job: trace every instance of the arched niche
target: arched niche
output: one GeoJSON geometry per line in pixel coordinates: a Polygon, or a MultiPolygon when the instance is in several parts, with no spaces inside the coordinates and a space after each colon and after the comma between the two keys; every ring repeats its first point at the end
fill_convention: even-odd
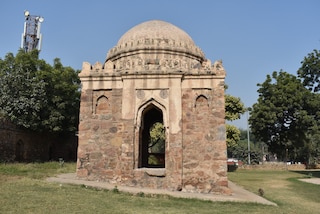
{"type": "Polygon", "coordinates": [[[109,99],[105,96],[103,95],[99,97],[96,102],[95,109],[95,114],[105,114],[109,112],[110,110],[110,104],[109,99]]]}

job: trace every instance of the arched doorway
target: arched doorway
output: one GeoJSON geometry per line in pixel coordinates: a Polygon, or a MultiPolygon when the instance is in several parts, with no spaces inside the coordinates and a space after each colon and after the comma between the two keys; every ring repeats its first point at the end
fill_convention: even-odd
{"type": "Polygon", "coordinates": [[[20,162],[25,160],[24,154],[24,150],[25,150],[23,141],[21,139],[16,143],[15,154],[15,161],[16,161],[20,162]]]}
{"type": "Polygon", "coordinates": [[[163,121],[163,113],[159,108],[152,104],[151,104],[145,108],[142,113],[141,118],[141,126],[139,134],[140,135],[139,140],[139,168],[147,167],[148,168],[165,168],[165,140],[166,142],[165,135],[166,137],[163,121]]]}

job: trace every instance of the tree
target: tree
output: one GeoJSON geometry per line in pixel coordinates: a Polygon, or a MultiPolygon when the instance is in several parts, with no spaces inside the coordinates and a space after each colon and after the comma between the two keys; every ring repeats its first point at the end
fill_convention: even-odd
{"type": "Polygon", "coordinates": [[[148,146],[152,154],[153,153],[164,153],[165,151],[165,129],[163,125],[163,123],[157,122],[153,124],[150,129],[150,141],[148,146]]]}
{"type": "Polygon", "coordinates": [[[225,104],[226,120],[231,121],[235,120],[240,119],[241,116],[246,110],[243,103],[241,102],[240,98],[232,96],[228,94],[226,94],[225,97],[225,104]]]}
{"type": "MultiPolygon", "coordinates": [[[[240,119],[241,115],[245,112],[245,108],[243,103],[241,102],[240,98],[236,97],[226,94],[225,97],[225,109],[226,115],[225,117],[227,121],[231,121],[235,120],[240,119]]],[[[240,139],[240,130],[236,127],[233,125],[227,124],[226,127],[227,142],[227,146],[228,150],[232,150],[237,144],[240,139]]]]}
{"type": "Polygon", "coordinates": [[[42,112],[43,116],[43,120],[42,122],[43,126],[52,131],[58,132],[65,131],[73,131],[77,130],[79,110],[80,100],[80,90],[79,92],[80,81],[78,77],[78,73],[70,67],[65,67],[61,64],[60,59],[56,58],[54,61],[53,67],[50,69],[38,71],[38,75],[46,82],[46,89],[48,96],[46,110],[42,112]]]}
{"type": "MultiPolygon", "coordinates": [[[[248,143],[247,139],[243,139],[238,142],[237,145],[227,151],[229,152],[227,153],[231,153],[233,157],[248,163],[248,143]]],[[[258,164],[261,160],[262,155],[261,146],[252,142],[250,142],[250,160],[251,164],[258,164]]]]}
{"type": "Polygon", "coordinates": [[[230,149],[236,147],[240,139],[240,130],[236,127],[234,125],[226,124],[226,133],[227,137],[226,135],[227,148],[230,149]]]}
{"type": "Polygon", "coordinates": [[[301,66],[298,71],[298,77],[302,79],[303,85],[312,92],[311,98],[309,98],[309,113],[313,120],[308,128],[307,139],[305,146],[302,152],[303,152],[306,157],[308,157],[308,162],[310,163],[318,161],[319,163],[320,159],[320,113],[319,109],[320,103],[320,96],[318,93],[320,90],[320,54],[319,50],[314,50],[310,53],[304,59],[301,63],[301,66]]]}
{"type": "Polygon", "coordinates": [[[9,118],[16,125],[32,129],[36,129],[41,122],[40,111],[47,102],[46,97],[45,85],[44,81],[38,78],[34,69],[36,69],[36,64],[32,63],[37,57],[33,51],[30,55],[25,55],[21,52],[19,52],[16,58],[10,53],[6,55],[5,60],[0,60],[0,102],[1,110],[5,116],[9,118]]]}
{"type": "Polygon", "coordinates": [[[320,53],[318,50],[314,50],[313,52],[308,54],[301,63],[302,64],[300,68],[297,73],[298,73],[298,77],[302,79],[303,81],[303,85],[308,89],[313,92],[319,92],[320,90],[320,53]]]}
{"type": "Polygon", "coordinates": [[[257,85],[261,88],[258,89],[259,96],[258,101],[253,107],[249,121],[252,128],[252,131],[258,140],[265,142],[268,146],[270,151],[276,153],[280,158],[285,159],[288,153],[290,159],[302,159],[301,155],[298,151],[305,147],[308,141],[308,130],[315,121],[311,106],[314,105],[312,93],[304,87],[301,81],[296,77],[283,71],[278,72],[273,72],[272,76],[268,75],[267,76],[266,82],[257,85]]]}
{"type": "Polygon", "coordinates": [[[4,60],[0,59],[0,110],[4,116],[17,125],[24,128],[36,131],[62,132],[75,131],[78,125],[79,105],[80,94],[79,90],[80,82],[76,71],[69,67],[64,67],[61,63],[59,59],[55,59],[53,67],[42,60],[39,59],[39,52],[35,50],[26,54],[23,50],[20,50],[15,57],[11,52],[7,54],[4,60]]]}

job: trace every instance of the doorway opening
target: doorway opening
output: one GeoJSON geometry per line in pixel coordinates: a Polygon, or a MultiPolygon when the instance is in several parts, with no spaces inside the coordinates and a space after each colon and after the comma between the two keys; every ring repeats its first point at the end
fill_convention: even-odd
{"type": "Polygon", "coordinates": [[[15,154],[15,161],[20,162],[25,161],[24,152],[25,150],[23,141],[21,139],[16,143],[15,154]]]}
{"type": "Polygon", "coordinates": [[[165,135],[166,137],[165,129],[163,121],[163,113],[159,108],[152,104],[151,104],[143,110],[141,119],[141,123],[139,149],[139,167],[141,168],[145,167],[146,168],[165,168],[165,140],[166,142],[165,135]]]}

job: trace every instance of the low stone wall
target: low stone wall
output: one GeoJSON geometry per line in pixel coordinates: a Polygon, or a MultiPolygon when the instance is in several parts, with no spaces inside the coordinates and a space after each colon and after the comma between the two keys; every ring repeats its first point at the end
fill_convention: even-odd
{"type": "Polygon", "coordinates": [[[264,162],[263,164],[253,165],[245,165],[239,166],[239,169],[251,169],[268,170],[302,170],[306,169],[306,166],[303,164],[288,164],[281,162],[264,162]]]}
{"type": "Polygon", "coordinates": [[[76,136],[70,134],[66,134],[60,135],[49,133],[41,133],[41,134],[24,130],[19,129],[7,121],[0,120],[0,162],[24,162],[45,161],[49,161],[53,160],[56,161],[60,158],[62,158],[66,161],[76,161],[77,153],[77,147],[78,141],[76,136]]]}

